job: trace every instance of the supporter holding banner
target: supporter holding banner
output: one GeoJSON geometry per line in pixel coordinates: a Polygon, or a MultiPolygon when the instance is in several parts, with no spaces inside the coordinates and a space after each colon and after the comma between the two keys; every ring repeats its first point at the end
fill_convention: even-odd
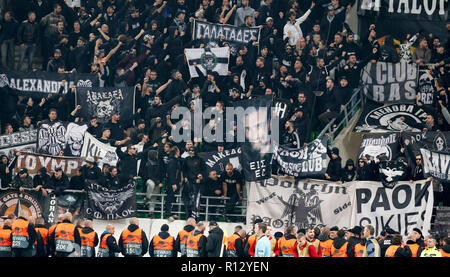
{"type": "Polygon", "coordinates": [[[217,72],[221,76],[227,76],[228,72],[228,69],[230,53],[229,47],[218,47],[216,48],[189,48],[185,49],[185,53],[187,61],[189,66],[189,70],[191,78],[199,77],[197,70],[199,70],[205,77],[208,72],[217,72]]]}
{"type": "Polygon", "coordinates": [[[350,221],[352,209],[348,189],[348,184],[353,185],[353,183],[345,183],[344,185],[317,180],[297,180],[292,178],[288,178],[272,176],[272,177],[263,181],[251,182],[246,183],[250,190],[248,198],[247,219],[247,224],[251,225],[254,220],[259,218],[272,227],[273,232],[279,231],[284,232],[285,228],[293,224],[299,228],[306,228],[312,226],[321,228],[325,226],[337,226],[341,228],[350,226],[350,221]]]}
{"type": "Polygon", "coordinates": [[[412,157],[413,159],[415,155],[420,154],[420,148],[437,151],[449,152],[450,148],[448,144],[450,140],[450,132],[432,131],[426,132],[402,132],[401,136],[403,144],[406,150],[410,150],[411,159],[412,157]]]}
{"type": "Polygon", "coordinates": [[[257,27],[238,27],[230,25],[212,23],[194,20],[193,34],[192,39],[195,40],[200,39],[205,42],[207,47],[212,48],[216,47],[219,43],[220,40],[223,43],[228,43],[231,49],[231,53],[235,56],[238,52],[238,48],[240,45],[244,45],[251,41],[253,36],[256,38],[256,42],[259,42],[260,35],[261,29],[257,27]],[[221,40],[222,35],[224,39],[221,40]]]}
{"type": "Polygon", "coordinates": [[[92,87],[97,85],[98,81],[97,75],[81,73],[66,73],[62,74],[49,72],[37,71],[24,72],[16,71],[4,71],[0,70],[0,88],[7,88],[15,90],[19,95],[26,96],[31,96],[40,98],[45,97],[48,95],[58,94],[63,80],[67,81],[64,85],[63,93],[65,93],[74,85],[78,87],[92,87]]]}
{"type": "Polygon", "coordinates": [[[327,145],[328,137],[324,137],[321,139],[317,139],[305,146],[299,149],[292,149],[279,145],[274,145],[274,158],[278,163],[280,171],[291,176],[298,178],[318,178],[325,175],[327,167],[327,145]]]}
{"type": "Polygon", "coordinates": [[[17,132],[11,134],[5,135],[0,136],[0,155],[6,155],[10,159],[14,158],[13,151],[35,152],[36,150],[37,134],[37,130],[29,130],[31,131],[17,132]]]}
{"type": "Polygon", "coordinates": [[[59,156],[64,149],[66,142],[67,122],[57,121],[46,121],[38,125],[38,130],[37,143],[36,147],[37,153],[50,155],[55,156],[59,156]]]}
{"type": "Polygon", "coordinates": [[[115,220],[133,217],[136,215],[136,183],[132,180],[127,184],[123,184],[122,188],[115,190],[106,188],[92,181],[88,181],[87,188],[87,198],[86,215],[98,220],[115,220]]]}
{"type": "Polygon", "coordinates": [[[116,153],[116,148],[108,144],[101,142],[90,134],[91,133],[86,132],[84,138],[83,146],[81,152],[81,156],[87,158],[94,158],[92,159],[98,158],[97,163],[101,169],[105,163],[111,166],[116,166],[119,159],[116,153]]]}
{"type": "Polygon", "coordinates": [[[102,88],[98,87],[93,88],[81,87],[77,87],[76,92],[76,105],[80,105],[83,107],[79,112],[82,117],[88,118],[97,117],[99,123],[105,123],[109,122],[113,114],[117,113],[120,114],[121,121],[126,121],[133,120],[133,117],[135,109],[135,91],[134,87],[119,87],[121,88],[106,87],[102,88]]]}
{"type": "Polygon", "coordinates": [[[392,188],[385,188],[381,183],[364,181],[356,182],[352,182],[349,188],[349,194],[351,197],[351,220],[348,226],[364,226],[370,224],[375,228],[375,234],[379,234],[382,231],[390,228],[398,232],[403,236],[408,235],[415,228],[420,228],[425,235],[430,229],[430,225],[433,206],[433,187],[430,181],[423,180],[414,182],[399,182],[392,188]]]}
{"type": "Polygon", "coordinates": [[[356,126],[354,132],[384,133],[389,132],[401,132],[409,131],[418,132],[422,131],[428,115],[426,111],[418,106],[413,104],[392,104],[381,106],[376,104],[371,101],[367,101],[367,102],[356,126]]]}
{"type": "Polygon", "coordinates": [[[79,124],[71,122],[67,125],[65,137],[66,141],[65,152],[65,156],[74,156],[78,157],[81,155],[82,145],[83,147],[84,135],[85,133],[88,128],[87,124],[79,124]]]}
{"type": "Polygon", "coordinates": [[[231,149],[220,152],[202,152],[198,153],[199,157],[204,160],[206,166],[207,176],[211,171],[215,170],[219,176],[224,172],[225,172],[225,168],[228,163],[231,163],[236,170],[241,171],[242,167],[239,162],[239,156],[242,152],[240,147],[235,149],[231,149]]]}
{"type": "Polygon", "coordinates": [[[381,155],[385,155],[389,161],[390,160],[398,156],[400,152],[399,134],[395,133],[387,133],[385,134],[365,134],[362,139],[360,147],[358,153],[358,158],[367,157],[365,158],[374,157],[375,162],[378,162],[381,155]]]}
{"type": "Polygon", "coordinates": [[[418,76],[419,73],[417,64],[409,64],[403,61],[396,63],[377,62],[376,64],[368,63],[364,68],[361,74],[361,78],[364,94],[370,99],[377,102],[386,104],[389,103],[415,103],[416,99],[416,92],[418,76]]]}
{"type": "Polygon", "coordinates": [[[60,167],[63,171],[63,173],[69,177],[75,176],[78,169],[84,162],[84,158],[75,157],[53,156],[46,155],[42,154],[28,153],[23,153],[17,157],[17,161],[14,168],[15,172],[19,172],[21,168],[26,168],[29,174],[33,175],[37,174],[38,170],[43,167],[47,168],[47,172],[54,172],[56,168],[60,167]]]}
{"type": "Polygon", "coordinates": [[[450,182],[450,153],[448,152],[429,150],[422,148],[420,150],[422,155],[423,163],[423,171],[425,177],[432,177],[443,182],[450,182]]]}

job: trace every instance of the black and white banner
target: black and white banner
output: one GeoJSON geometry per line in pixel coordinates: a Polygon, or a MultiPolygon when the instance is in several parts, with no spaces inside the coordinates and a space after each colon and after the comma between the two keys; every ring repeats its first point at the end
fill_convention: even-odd
{"type": "Polygon", "coordinates": [[[430,132],[403,132],[401,135],[403,144],[406,150],[407,156],[410,163],[415,160],[415,156],[421,153],[420,150],[422,148],[429,150],[436,151],[450,152],[450,144],[449,146],[450,138],[450,132],[444,132],[438,131],[434,132],[428,131],[430,132]]]}
{"type": "Polygon", "coordinates": [[[381,103],[415,103],[416,99],[416,89],[419,71],[417,64],[409,64],[403,61],[395,64],[394,63],[378,62],[374,64],[370,63],[367,64],[362,71],[361,78],[364,92],[369,99],[381,103]]]}
{"type": "Polygon", "coordinates": [[[230,53],[230,47],[218,47],[216,48],[186,48],[185,53],[188,64],[190,74],[191,78],[199,77],[196,68],[202,72],[203,76],[206,76],[207,72],[216,72],[222,76],[226,76],[228,73],[228,69],[230,53]]]}
{"type": "Polygon", "coordinates": [[[7,71],[0,70],[0,88],[8,88],[16,90],[19,95],[39,97],[40,98],[50,94],[57,94],[60,89],[62,81],[66,80],[65,88],[63,93],[67,93],[68,89],[73,85],[77,87],[89,87],[98,86],[98,80],[97,76],[93,74],[75,73],[66,73],[62,74],[40,71],[33,72],[7,71]]]}
{"type": "Polygon", "coordinates": [[[97,163],[101,169],[105,163],[111,166],[116,166],[119,159],[116,153],[116,148],[108,144],[103,143],[98,140],[93,136],[90,133],[86,132],[84,136],[84,140],[83,145],[81,152],[81,156],[86,158],[90,157],[91,158],[98,158],[97,163]]]}
{"type": "Polygon", "coordinates": [[[65,156],[74,156],[79,157],[81,154],[82,147],[83,145],[85,132],[86,132],[88,128],[87,124],[79,124],[71,122],[67,124],[65,138],[66,139],[65,156]]]}
{"type": "Polygon", "coordinates": [[[406,176],[407,178],[408,169],[404,163],[400,161],[381,161],[378,166],[379,166],[379,173],[381,180],[382,184],[387,188],[393,188],[396,184],[397,186],[398,181],[405,180],[406,176]]]}
{"type": "Polygon", "coordinates": [[[136,207],[136,185],[134,181],[123,185],[122,189],[112,190],[101,186],[94,182],[88,181],[87,188],[87,197],[86,216],[99,220],[115,220],[129,218],[135,216],[137,212],[136,207]]]}
{"type": "Polygon", "coordinates": [[[376,31],[378,37],[389,34],[399,39],[403,38],[405,34],[414,34],[424,29],[426,33],[432,33],[436,36],[442,38],[447,37],[447,31],[445,26],[449,19],[449,1],[443,0],[430,0],[424,1],[412,0],[408,1],[392,0],[360,0],[358,3],[358,10],[360,30],[368,30],[370,24],[376,24],[376,31]]]}
{"type": "Polygon", "coordinates": [[[291,178],[277,177],[273,176],[263,181],[251,182],[245,183],[249,188],[247,215],[247,224],[250,226],[255,219],[260,218],[272,228],[274,232],[280,231],[284,232],[286,227],[294,225],[300,228],[304,228],[312,226],[321,228],[325,226],[337,226],[341,228],[349,227],[352,209],[348,188],[352,183],[337,184],[327,182],[320,180],[300,180],[291,178]]]}
{"type": "Polygon", "coordinates": [[[289,101],[289,100],[279,98],[275,98],[273,101],[273,106],[275,110],[274,111],[276,115],[279,119],[281,123],[285,122],[285,121],[289,120],[290,109],[291,105],[289,101]]]}
{"type": "Polygon", "coordinates": [[[66,142],[67,122],[57,121],[53,122],[45,121],[38,125],[38,129],[37,142],[36,149],[37,153],[49,155],[54,156],[59,156],[60,152],[64,152],[66,142]]]}
{"type": "Polygon", "coordinates": [[[433,190],[431,182],[425,181],[408,182],[400,182],[393,188],[385,188],[380,182],[370,182],[366,181],[352,182],[348,189],[351,196],[351,223],[347,226],[365,226],[369,224],[375,228],[375,234],[378,234],[387,228],[391,228],[405,237],[414,228],[418,228],[422,230],[423,234],[429,234],[433,205],[433,190]]]}
{"type": "Polygon", "coordinates": [[[432,177],[439,180],[443,182],[450,182],[450,152],[445,152],[429,150],[421,148],[420,150],[422,155],[423,163],[423,167],[424,177],[429,178],[427,177],[432,177]]]}
{"type": "Polygon", "coordinates": [[[297,178],[320,178],[326,173],[327,165],[327,144],[328,138],[324,137],[321,139],[317,139],[305,146],[299,149],[293,149],[278,145],[274,145],[274,158],[277,162],[280,170],[284,173],[297,178]]]}
{"type": "Polygon", "coordinates": [[[13,152],[18,151],[35,152],[36,148],[37,136],[37,129],[33,130],[20,132],[16,132],[8,135],[4,135],[0,136],[0,155],[6,155],[10,160],[14,157],[13,152]]]}
{"type": "Polygon", "coordinates": [[[242,152],[240,147],[233,149],[225,150],[222,152],[202,152],[198,153],[199,157],[204,160],[206,166],[206,170],[208,174],[213,170],[215,170],[219,176],[224,172],[225,172],[225,168],[228,163],[232,164],[234,168],[241,172],[242,168],[239,162],[239,156],[242,152]]]}
{"type": "Polygon", "coordinates": [[[201,38],[209,48],[213,48],[217,47],[219,41],[221,36],[224,36],[224,43],[228,43],[231,49],[231,53],[235,56],[238,52],[238,48],[240,45],[247,44],[253,37],[257,38],[256,42],[259,42],[261,28],[257,27],[238,27],[231,25],[219,24],[200,21],[194,19],[193,35],[192,39],[195,40],[201,38]]]}
{"type": "Polygon", "coordinates": [[[407,131],[415,132],[419,132],[423,129],[427,114],[425,110],[414,104],[392,104],[381,106],[369,101],[368,100],[356,126],[353,132],[358,132],[379,133],[407,131]]]}
{"type": "Polygon", "coordinates": [[[98,117],[98,121],[103,124],[109,122],[114,113],[119,113],[122,121],[132,120],[135,109],[135,87],[122,87],[124,88],[106,87],[102,88],[98,87],[93,88],[77,87],[76,94],[76,105],[81,105],[80,115],[88,119],[94,117],[98,117]]]}
{"type": "Polygon", "coordinates": [[[380,156],[384,155],[390,160],[398,155],[400,151],[399,134],[397,133],[388,133],[386,134],[365,134],[362,139],[360,147],[358,153],[358,159],[365,157],[369,160],[369,157],[374,157],[375,161],[379,161],[380,156]]]}
{"type": "Polygon", "coordinates": [[[419,97],[419,101],[426,105],[432,105],[434,101],[434,97],[435,91],[433,84],[428,75],[425,71],[425,73],[421,72],[419,78],[417,92],[416,92],[419,97]]]}

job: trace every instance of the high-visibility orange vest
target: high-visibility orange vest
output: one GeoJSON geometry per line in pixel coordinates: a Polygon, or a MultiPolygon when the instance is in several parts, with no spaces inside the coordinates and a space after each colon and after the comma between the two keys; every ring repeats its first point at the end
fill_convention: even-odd
{"type": "Polygon", "coordinates": [[[348,257],[347,252],[348,241],[347,243],[346,241],[342,247],[338,249],[335,248],[333,244],[332,243],[331,252],[331,257],[348,257]]]}
{"type": "Polygon", "coordinates": [[[355,251],[355,257],[364,257],[365,245],[360,244],[362,243],[357,243],[359,244],[356,244],[354,251],[355,251]]]}
{"type": "MultiPolygon", "coordinates": [[[[97,257],[109,257],[109,248],[107,244],[107,241],[108,237],[112,235],[111,233],[106,233],[101,240],[97,254],[97,257]]],[[[118,253],[114,253],[114,254],[117,258],[118,254],[118,253]]]]}
{"type": "Polygon", "coordinates": [[[235,245],[235,241],[241,237],[235,233],[233,234],[227,238],[227,251],[228,257],[237,257],[236,247],[235,245]]]}
{"type": "Polygon", "coordinates": [[[55,224],[49,227],[48,231],[47,238],[50,238],[52,235],[55,229],[59,223],[58,223],[56,224],[55,224]]]}
{"type": "Polygon", "coordinates": [[[395,257],[395,254],[398,248],[400,248],[400,246],[398,245],[392,245],[388,247],[385,253],[385,257],[395,257]]]}
{"type": "MultiPolygon", "coordinates": [[[[48,229],[40,227],[38,227],[34,229],[37,231],[35,232],[40,233],[40,234],[43,240],[44,245],[47,245],[47,241],[48,233],[49,232],[48,229]]],[[[37,239],[35,242],[35,245],[37,245],[37,239]]]]}
{"type": "Polygon", "coordinates": [[[74,224],[70,223],[65,223],[65,222],[57,225],[54,232],[55,234],[55,248],[56,252],[70,253],[74,251],[74,246],[75,240],[74,235],[76,227],[74,224]]]}
{"type": "Polygon", "coordinates": [[[441,255],[443,257],[450,257],[450,253],[445,252],[443,249],[440,249],[441,255]]]}
{"type": "Polygon", "coordinates": [[[171,257],[173,256],[174,244],[174,240],[173,236],[170,236],[165,239],[162,239],[159,235],[155,235],[153,238],[154,257],[171,257]]]}
{"type": "Polygon", "coordinates": [[[138,227],[134,232],[130,232],[127,228],[122,233],[122,240],[125,250],[125,254],[127,255],[136,256],[140,256],[142,253],[142,229],[138,227]]]}
{"type": "Polygon", "coordinates": [[[278,241],[278,245],[280,250],[283,257],[295,257],[296,249],[297,251],[295,244],[296,246],[297,241],[295,238],[287,240],[286,239],[285,237],[281,237],[278,241]]]}
{"type": "Polygon", "coordinates": [[[328,239],[328,240],[320,242],[321,252],[322,250],[322,256],[325,257],[330,257],[331,255],[331,250],[333,242],[333,240],[332,239],[328,239]]]}
{"type": "Polygon", "coordinates": [[[81,244],[80,257],[93,257],[94,251],[94,247],[95,237],[96,233],[93,231],[91,232],[86,234],[82,232],[80,232],[81,244]]]}
{"type": "Polygon", "coordinates": [[[412,257],[418,257],[418,252],[420,245],[416,243],[412,244],[408,244],[409,247],[412,253],[412,257]]]}
{"type": "Polygon", "coordinates": [[[192,232],[193,231],[189,232],[183,229],[178,233],[180,240],[180,251],[182,256],[185,256],[186,254],[186,246],[187,240],[189,236],[192,232]]]}
{"type": "Polygon", "coordinates": [[[10,252],[11,250],[12,242],[11,238],[12,230],[10,229],[2,229],[4,228],[0,229],[0,252],[10,252]]]}
{"type": "Polygon", "coordinates": [[[12,248],[18,248],[23,249],[28,247],[30,238],[29,237],[28,230],[29,222],[26,220],[19,218],[13,223],[11,228],[12,230],[12,248]]]}
{"type": "Polygon", "coordinates": [[[187,257],[198,257],[200,256],[199,247],[199,243],[200,239],[203,235],[202,233],[195,235],[194,235],[191,233],[188,238],[187,240],[186,247],[186,251],[187,257]]]}

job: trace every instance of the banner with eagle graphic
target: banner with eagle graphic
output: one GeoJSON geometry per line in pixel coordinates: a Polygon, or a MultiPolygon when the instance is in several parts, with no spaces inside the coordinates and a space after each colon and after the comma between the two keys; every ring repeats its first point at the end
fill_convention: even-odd
{"type": "Polygon", "coordinates": [[[342,228],[350,226],[351,208],[350,197],[348,193],[348,183],[340,184],[317,180],[310,179],[298,180],[291,178],[273,176],[270,178],[262,181],[246,182],[249,187],[247,217],[247,224],[251,225],[255,219],[260,218],[266,223],[272,226],[273,232],[283,232],[286,227],[293,225],[300,229],[312,226],[316,227],[335,226],[342,228]]]}

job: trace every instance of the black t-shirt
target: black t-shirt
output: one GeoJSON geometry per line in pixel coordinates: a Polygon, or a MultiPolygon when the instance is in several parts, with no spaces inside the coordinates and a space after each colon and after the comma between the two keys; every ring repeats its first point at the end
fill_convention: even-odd
{"type": "Polygon", "coordinates": [[[239,172],[235,171],[234,171],[232,176],[230,176],[225,172],[221,177],[221,182],[224,183],[222,182],[226,183],[227,187],[227,196],[229,197],[238,195],[236,187],[236,184],[240,184],[242,188],[242,176],[239,172]]]}

